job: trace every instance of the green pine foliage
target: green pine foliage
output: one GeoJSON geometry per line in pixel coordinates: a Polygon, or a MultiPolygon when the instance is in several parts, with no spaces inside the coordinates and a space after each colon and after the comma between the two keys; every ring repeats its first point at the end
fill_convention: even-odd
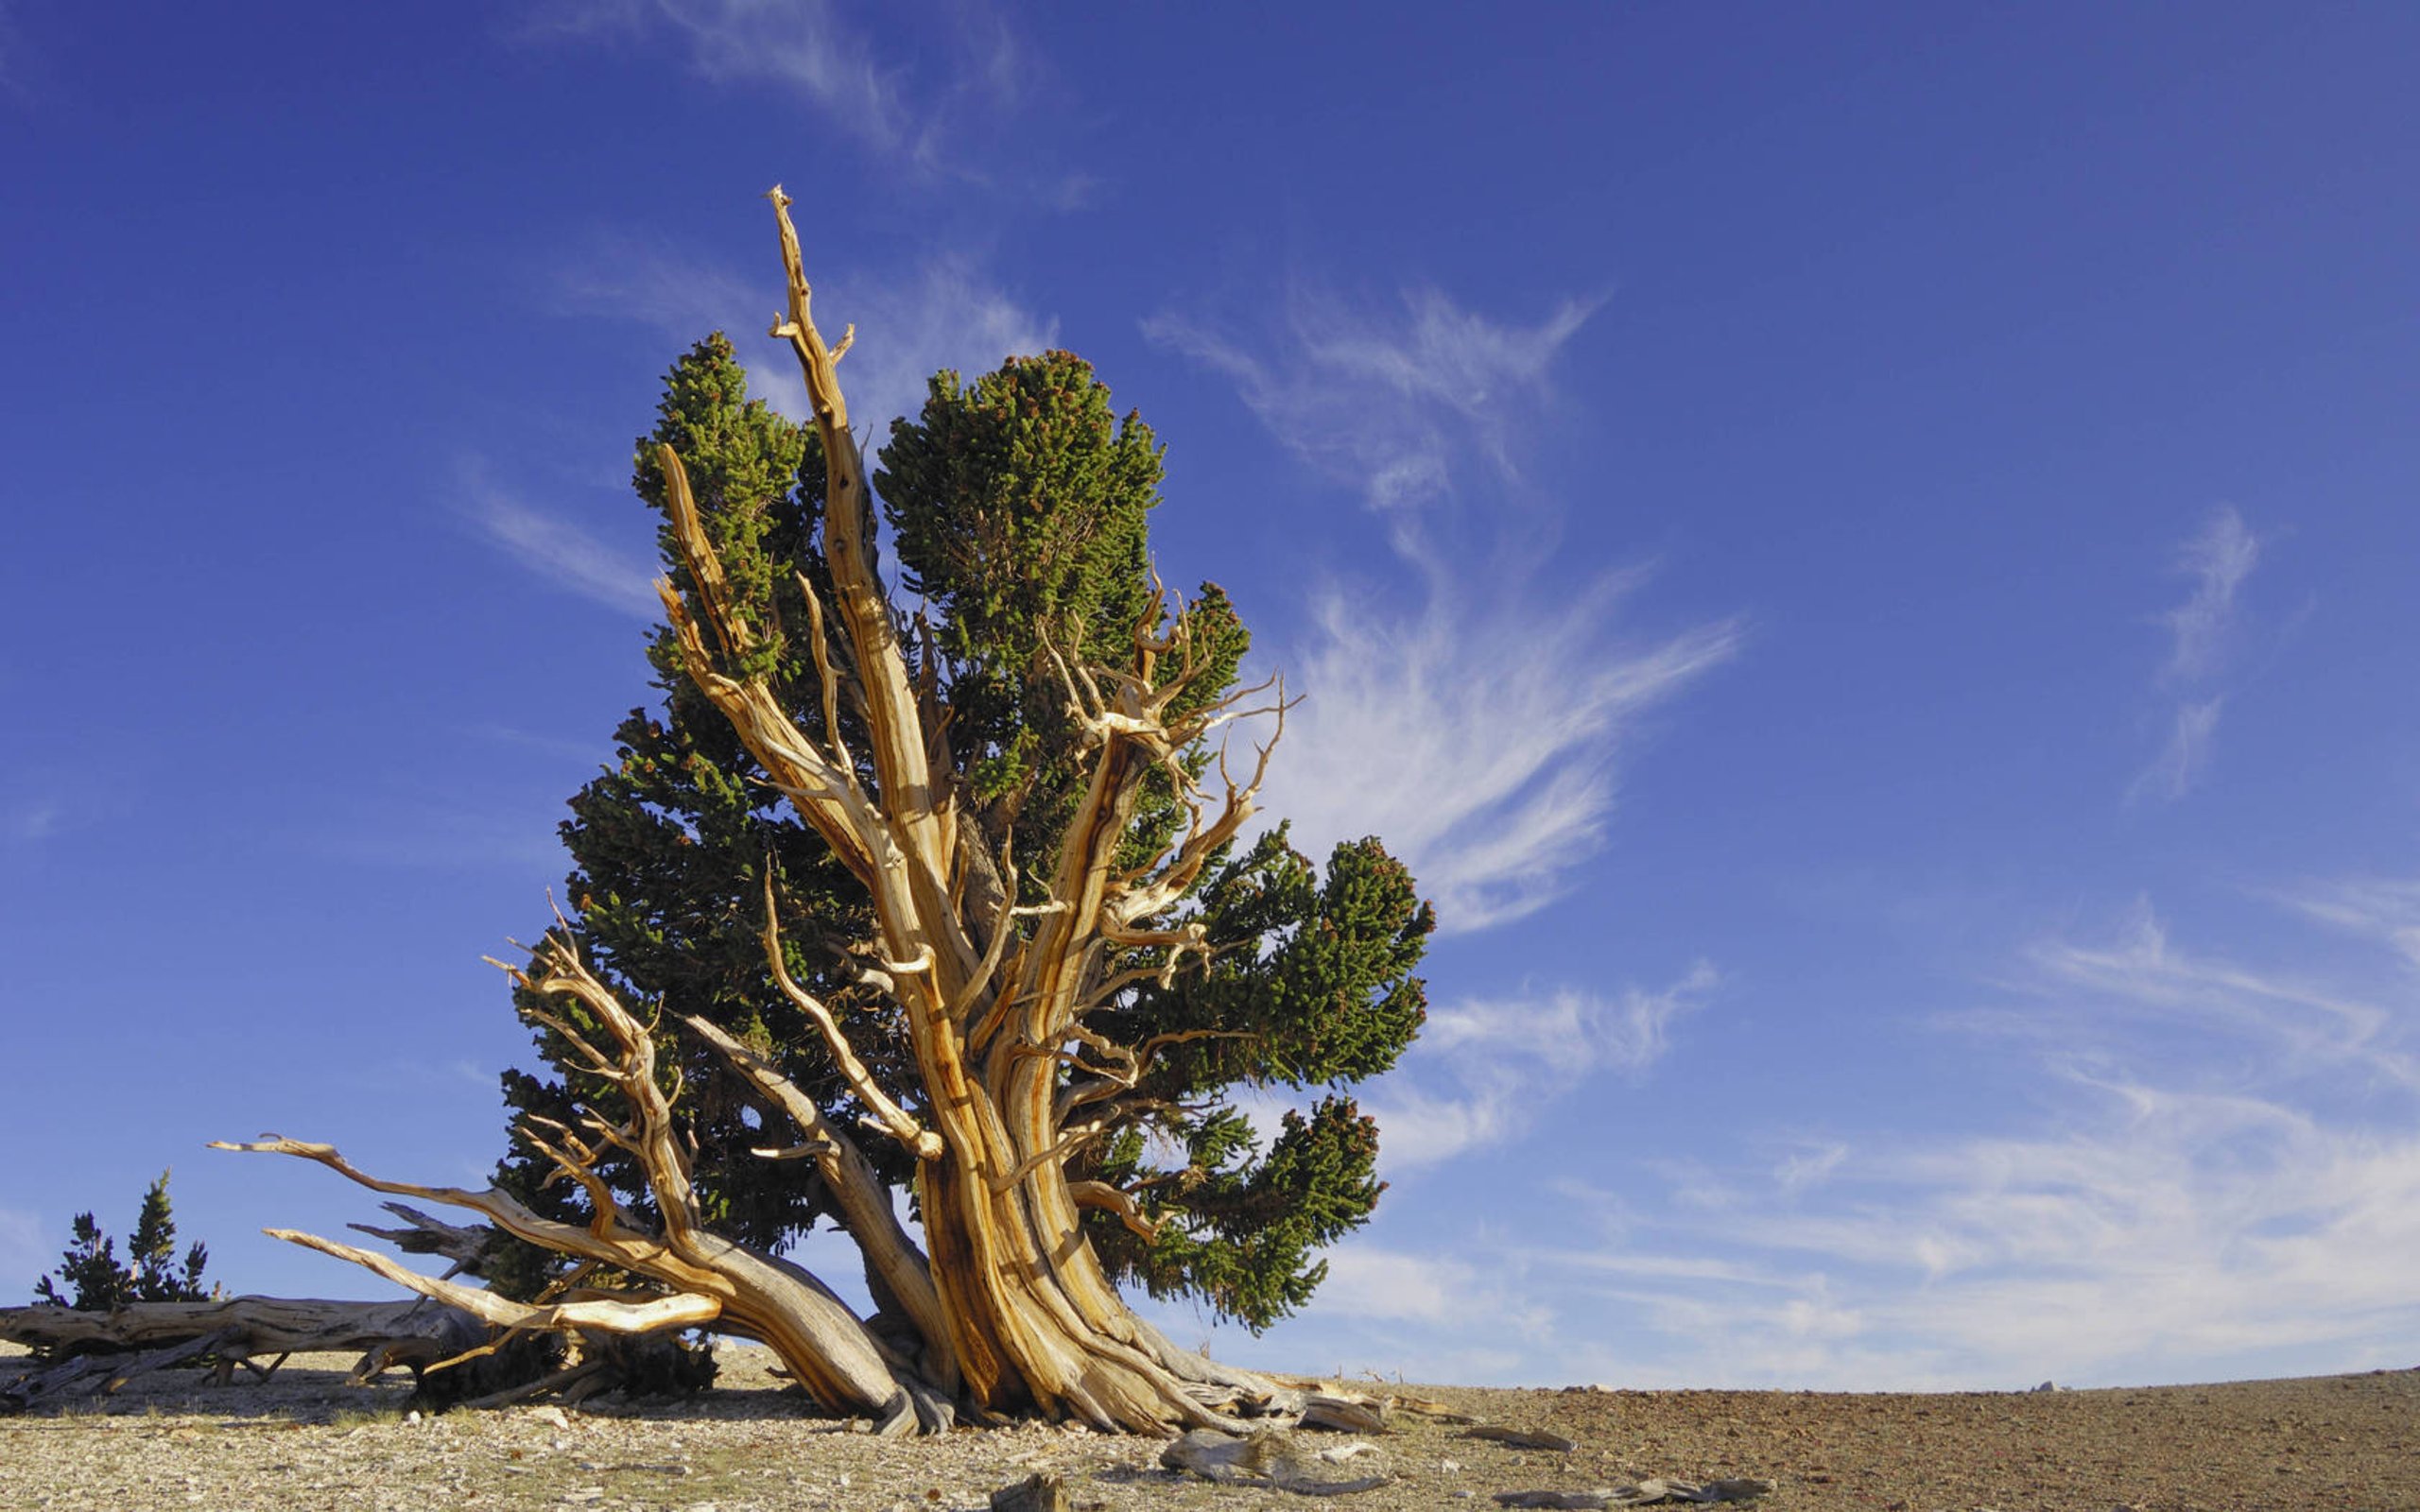
{"type": "MultiPolygon", "coordinates": [[[[1087,1214],[1087,1232],[1111,1275],[1164,1297],[1190,1296],[1257,1329],[1303,1305],[1325,1273],[1315,1253],[1366,1220],[1378,1197],[1376,1130],[1344,1089],[1392,1065],[1424,1022],[1418,965],[1435,919],[1406,869],[1374,838],[1339,847],[1322,869],[1279,829],[1219,861],[1159,924],[1199,920],[1215,953],[1127,991],[1090,1024],[1146,1054],[1137,1085],[1095,1108],[1115,1128],[1070,1162],[1070,1178],[1106,1180],[1133,1193],[1159,1232],[1148,1243],[1110,1215],[1087,1214]],[[1233,1099],[1239,1088],[1325,1091],[1262,1143],[1233,1099]]],[[[943,709],[944,768],[989,853],[1007,847],[1032,902],[1090,772],[1053,659],[1123,666],[1138,629],[1165,635],[1181,615],[1200,675],[1185,702],[1199,708],[1233,691],[1250,634],[1215,584],[1181,603],[1157,592],[1149,553],[1148,515],[1160,503],[1165,450],[1138,415],[1118,416],[1091,367],[1068,352],[1010,359],[971,385],[941,373],[917,418],[896,421],[874,479],[912,610],[899,623],[916,672],[943,709]]],[[[779,897],[789,971],[833,1009],[860,1057],[915,1110],[921,1095],[890,1000],[860,983],[873,916],[857,885],[772,791],[722,716],[688,683],[669,631],[659,628],[649,651],[663,700],[622,722],[613,763],[574,796],[562,834],[573,860],[567,910],[593,967],[637,1001],[667,1005],[658,1051],[667,1087],[680,1085],[699,1188],[718,1228],[748,1244],[773,1249],[833,1212],[806,1161],[768,1161],[751,1152],[784,1143],[781,1122],[719,1057],[670,1029],[674,1014],[702,1013],[765,1054],[844,1127],[861,1113],[816,1035],[770,982],[759,936],[768,877],[779,897]]],[[[769,674],[803,730],[820,738],[824,721],[801,575],[830,603],[817,544],[825,477],[815,436],[746,397],[745,372],[719,334],[695,346],[668,373],[655,428],[638,446],[636,491],[661,516],[665,490],[654,445],[680,453],[769,674]]],[[[582,1101],[614,1114],[610,1088],[575,1074],[542,1031],[546,1074],[507,1074],[513,1112],[571,1125],[582,1101]]],[[[1153,772],[1135,799],[1125,849],[1131,865],[1146,862],[1186,818],[1167,774],[1153,772]]],[[[585,1200],[518,1134],[499,1179],[543,1211],[578,1217],[585,1200]]],[[[645,1183],[609,1155],[599,1162],[623,1202],[645,1213],[645,1183]]],[[[891,1141],[865,1140],[864,1152],[897,1185],[911,1175],[891,1141]]],[[[500,1280],[526,1294],[552,1273],[527,1252],[500,1280]]],[[[842,739],[863,756],[843,662],[842,739]]],[[[1105,960],[1103,979],[1147,961],[1105,960]]]]}
{"type": "Polygon", "coordinates": [[[83,1311],[110,1311],[131,1303],[208,1300],[218,1293],[200,1282],[208,1256],[205,1245],[193,1243],[179,1263],[175,1245],[176,1229],[167,1190],[170,1173],[164,1171],[146,1191],[124,1263],[117,1259],[114,1241],[104,1232],[92,1212],[78,1213],[71,1226],[71,1241],[56,1277],[43,1275],[33,1289],[37,1299],[83,1311]]]}

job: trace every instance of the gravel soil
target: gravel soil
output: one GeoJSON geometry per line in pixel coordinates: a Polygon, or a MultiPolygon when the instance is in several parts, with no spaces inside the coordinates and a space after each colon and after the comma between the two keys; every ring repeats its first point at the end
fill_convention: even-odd
{"type": "Polygon", "coordinates": [[[1371,1512],[1494,1506],[1495,1493],[1749,1476],[1773,1484],[1755,1509],[1875,1508],[1896,1512],[2325,1508],[2360,1512],[2420,1509],[2420,1369],[2318,1379],[2136,1389],[1933,1395],[1703,1391],[1506,1390],[1362,1383],[1350,1389],[1413,1394],[1494,1424],[1560,1435],[1578,1443],[1571,1452],[1512,1449],[1448,1421],[1398,1413],[1394,1431],[1364,1440],[1305,1434],[1311,1448],[1372,1447],[1337,1467],[1338,1479],[1383,1470],[1393,1478],[1376,1489],[1333,1497],[1206,1484],[1159,1469],[1160,1442],[1031,1426],[883,1442],[855,1424],[821,1418],[768,1373],[765,1350],[724,1343],[717,1387],[688,1402],[408,1415],[405,1381],[347,1387],[348,1358],[299,1355],[268,1381],[212,1386],[200,1371],[162,1371],[81,1412],[0,1419],[0,1508],[190,1509],[647,1508],[683,1512],[987,1507],[990,1492],[1039,1469],[1061,1474],[1080,1512],[1171,1507],[1371,1512]]]}

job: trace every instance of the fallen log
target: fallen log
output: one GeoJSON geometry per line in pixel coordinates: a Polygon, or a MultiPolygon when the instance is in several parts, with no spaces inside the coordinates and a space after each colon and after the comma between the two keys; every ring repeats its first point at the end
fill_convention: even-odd
{"type": "Polygon", "coordinates": [[[0,1338],[55,1355],[149,1349],[222,1332],[228,1336],[213,1352],[224,1358],[311,1351],[360,1351],[399,1346],[427,1364],[477,1346],[489,1338],[489,1326],[463,1311],[425,1300],[348,1301],[245,1296],[205,1301],[134,1303],[112,1311],[77,1310],[57,1303],[0,1309],[0,1338]]]}
{"type": "Polygon", "coordinates": [[[430,1366],[483,1346],[493,1332],[485,1323],[459,1310],[424,1300],[365,1302],[240,1297],[205,1301],[134,1303],[112,1311],[77,1310],[57,1303],[0,1309],[0,1339],[36,1349],[38,1358],[0,1381],[0,1414],[21,1413],[82,1397],[111,1394],[137,1375],[193,1360],[215,1358],[222,1384],[240,1363],[264,1379],[292,1352],[365,1351],[354,1378],[367,1379],[391,1366],[404,1366],[420,1378],[430,1366]],[[265,1368],[252,1362],[262,1355],[276,1359],[265,1368]]]}
{"type": "Polygon", "coordinates": [[[0,1366],[0,1416],[30,1411],[80,1398],[108,1395],[140,1374],[190,1361],[215,1360],[216,1383],[227,1383],[239,1365],[265,1380],[293,1352],[361,1351],[351,1383],[363,1384],[397,1366],[410,1370],[418,1386],[414,1400],[426,1407],[498,1405],[551,1394],[569,1404],[610,1390],[635,1396],[690,1396],[711,1384],[716,1369],[712,1349],[667,1335],[583,1335],[575,1331],[505,1331],[463,1310],[428,1299],[367,1302],[246,1297],[205,1302],[135,1303],[113,1312],[78,1311],[57,1305],[0,1309],[0,1340],[30,1346],[40,1353],[13,1369],[0,1366]]]}
{"type": "Polygon", "coordinates": [[[231,1331],[224,1330],[138,1354],[94,1354],[75,1355],[0,1379],[0,1415],[17,1414],[88,1396],[109,1394],[140,1374],[207,1355],[226,1342],[231,1331]]]}

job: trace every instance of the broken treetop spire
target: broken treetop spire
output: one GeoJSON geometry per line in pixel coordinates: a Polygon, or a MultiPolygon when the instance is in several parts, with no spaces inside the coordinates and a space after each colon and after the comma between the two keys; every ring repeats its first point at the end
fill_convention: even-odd
{"type": "MultiPolygon", "coordinates": [[[[651,648],[666,700],[620,726],[616,763],[572,799],[570,908],[513,984],[547,1068],[506,1077],[518,1120],[496,1186],[481,1193],[378,1181],[324,1146],[268,1141],[378,1190],[472,1208],[534,1246],[627,1277],[623,1291],[548,1306],[381,1271],[492,1317],[633,1329],[685,1320],[767,1339],[820,1400],[901,1425],[1029,1410],[1137,1431],[1221,1421],[1235,1396],[1270,1383],[1179,1350],[1128,1310],[1116,1283],[1186,1296],[1258,1328],[1304,1302],[1325,1274],[1316,1251],[1365,1220],[1377,1197],[1375,1127],[1339,1089],[1391,1066],[1424,1018],[1417,967],[1434,917],[1376,840],[1340,846],[1322,869],[1289,847],[1283,825],[1242,843],[1289,703],[1281,686],[1238,684],[1248,634],[1215,585],[1178,602],[1151,570],[1146,517],[1158,503],[1164,450],[1137,415],[1117,418],[1089,366],[1065,352],[1014,359],[971,384],[938,374],[918,417],[897,421],[870,477],[836,372],[855,331],[828,346],[817,328],[787,196],[773,190],[788,301],[774,329],[800,360],[813,416],[796,426],[752,399],[730,343],[713,335],[676,364],[635,481],[664,520],[666,623],[651,648]],[[875,1315],[862,1319],[776,1250],[820,1219],[847,1230],[862,1255],[875,1315]],[[1237,1085],[1325,1090],[1264,1144],[1229,1095],[1237,1085]],[[916,609],[893,603],[874,565],[876,489],[916,609]],[[1237,720],[1258,719],[1259,743],[1231,749],[1237,720]]],[[[367,1264],[363,1251],[292,1235],[367,1264]]]]}

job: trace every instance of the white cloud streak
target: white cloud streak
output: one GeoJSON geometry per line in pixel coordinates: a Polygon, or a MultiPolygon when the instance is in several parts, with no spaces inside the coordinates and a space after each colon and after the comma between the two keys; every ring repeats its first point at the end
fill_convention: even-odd
{"type": "MultiPolygon", "coordinates": [[[[945,368],[971,376],[994,369],[1005,356],[1042,352],[1057,344],[1058,323],[1030,314],[987,278],[970,256],[945,251],[926,258],[898,278],[861,277],[843,270],[815,271],[818,323],[855,324],[858,336],[840,371],[854,426],[879,444],[892,418],[920,411],[928,377],[945,368]]],[[[555,294],[566,311],[631,318],[685,345],[717,329],[730,334],[748,363],[752,390],[795,420],[808,414],[804,387],[786,348],[752,339],[780,309],[783,292],[777,278],[751,281],[661,238],[611,234],[595,237],[584,253],[556,273],[555,294]]]]}
{"type": "Polygon", "coordinates": [[[2260,545],[2234,507],[2220,507],[2178,551],[2177,571],[2192,585],[2185,600],[2159,617],[2170,634],[2170,650],[2160,679],[2175,696],[2169,733],[2157,757],[2135,777],[2128,791],[2129,802],[2151,797],[2174,802],[2193,790],[2207,766],[2225,696],[2210,686],[2226,670],[2234,633],[2238,593],[2259,560],[2260,545]]]}
{"type": "Polygon", "coordinates": [[[1738,1384],[1854,1384],[1869,1388],[2015,1385],[2048,1376],[2073,1384],[2205,1378],[2282,1369],[2357,1368],[2420,1345],[2420,1309],[2408,1281],[2420,1228],[2420,1139],[2329,1125],[2273,1098],[2174,1091],[2143,1081],[2072,1082],[2098,1102],[2069,1127],[2011,1137],[1905,1143],[1845,1163],[1833,1176],[1845,1194],[1811,1212],[1760,1204],[1674,1229],[1723,1252],[1773,1255],[1751,1279],[1655,1284],[1626,1277],[1616,1292],[1666,1335],[1673,1378],[1692,1379],[1685,1360],[1722,1361],[1721,1381],[1738,1384]],[[1809,1337],[1807,1309],[1830,1319],[1824,1336],[1809,1337]]]}
{"type": "Polygon", "coordinates": [[[2182,799],[2195,786],[2206,765],[2224,701],[2222,696],[2208,698],[2180,700],[2174,708],[2169,734],[2157,758],[2137,776],[2128,792],[2130,802],[2150,796],[2171,801],[2182,799]]]}
{"type": "Polygon", "coordinates": [[[844,23],[829,0],[582,0],[537,7],[528,14],[524,35],[598,42],[673,39],[691,72],[710,81],[760,80],[787,88],[843,129],[878,146],[897,148],[907,135],[908,114],[896,76],[877,66],[867,40],[844,23]]]}
{"type": "Polygon", "coordinates": [[[2374,878],[2361,878],[2321,884],[2277,895],[2280,902],[2315,919],[2369,940],[2397,954],[2409,969],[2420,970],[2420,881],[2374,878]]]}
{"type": "Polygon", "coordinates": [[[1563,606],[1501,593],[1481,604],[1442,582],[1409,614],[1372,594],[1329,590],[1315,606],[1314,635],[1294,656],[1288,683],[1307,696],[1290,717],[1267,789],[1270,810],[1292,819],[1298,842],[1315,851],[1340,840],[1376,833],[1411,867],[1448,934],[1478,930],[1530,915],[1564,895],[1571,869],[1601,849],[1617,793],[1616,756],[1629,725],[1735,653],[1739,632],[1732,623],[1704,627],[1644,647],[1609,644],[1608,617],[1627,582],[1612,578],[1563,606]]]}
{"type": "Polygon", "coordinates": [[[2261,548],[2233,507],[2220,507],[2180,551],[2177,570],[2193,583],[2187,600],[2162,616],[2173,637],[2168,674],[2180,681],[2206,679],[2221,669],[2234,615],[2237,594],[2257,562],[2261,548]]]}
{"type": "MultiPolygon", "coordinates": [[[[1624,1242],[1590,1249],[1538,1248],[1511,1257],[1533,1271],[1532,1290],[1564,1314],[1634,1317],[1639,1336],[1622,1347],[1632,1378],[1718,1384],[1906,1388],[2176,1381],[2406,1364],[2420,1342],[2420,1297],[2410,1285],[2410,1257],[2420,1244],[2420,1081],[2408,1050],[2415,1020],[2408,991],[2375,995],[2321,988],[2298,974],[2182,950],[2145,907],[2103,941],[2049,940],[2025,953],[2016,1006],[1956,1022],[2031,1054],[2043,1075],[2038,1117],[2014,1130],[1810,1141],[1806,1153],[1724,1184],[1695,1169],[1677,1175],[1688,1194],[1651,1219],[1631,1200],[1607,1215],[1624,1242]],[[1681,1263],[1707,1254],[1744,1257],[1694,1272],[1681,1263]]],[[[2410,963],[2414,886],[2365,883],[2305,890],[2309,916],[2357,932],[2410,963]]]]}
{"type": "Polygon", "coordinates": [[[2176,949],[2157,915],[2141,902],[2112,943],[2086,945],[2062,939],[2036,946],[2028,954],[2052,1004],[2021,1018],[2063,1035],[2080,1035],[2085,1015],[2151,1019],[2163,1035],[2181,1029],[2226,1034],[2258,1045],[2265,1056],[2277,1057],[2271,1073],[2357,1068],[2420,1090],[2420,1070],[2393,1041],[2398,1016],[2381,1005],[2284,975],[2176,949]]]}
{"type": "Polygon", "coordinates": [[[481,464],[465,463],[456,495],[461,515],[480,536],[558,588],[629,615],[650,621],[662,614],[652,583],[657,571],[654,561],[609,543],[575,523],[527,504],[491,479],[481,464]]]}
{"type": "Polygon", "coordinates": [[[1463,1000],[1432,1012],[1403,1070],[1390,1076],[1368,1099],[1382,1129],[1381,1158],[1391,1171],[1438,1163],[1479,1147],[1508,1143],[1526,1135],[1554,1104],[1584,1086],[1612,1078],[1636,1083],[1667,1054],[1674,1023],[1702,1005],[1720,981],[1712,965],[1701,961],[1680,979],[1657,992],[1633,987],[1609,999],[1567,988],[1523,1000],[1463,1000]]]}
{"type": "Polygon", "coordinates": [[[1554,404],[1552,364],[1596,306],[1567,301],[1536,325],[1499,324],[1424,288],[1406,297],[1401,313],[1373,316],[1298,290],[1287,302],[1288,324],[1257,356],[1200,321],[1167,314],[1144,323],[1147,335],[1233,379],[1244,403],[1286,449],[1324,476],[1353,488],[1382,521],[1392,550],[1418,580],[1414,594],[1330,582],[1312,603],[1310,633],[1283,654],[1292,690],[1305,694],[1268,786],[1269,809],[1294,821],[1299,841],[1312,849],[1372,833],[1383,834],[1438,903],[1444,932],[1475,930],[1523,917],[1561,897],[1569,869],[1600,849],[1617,791],[1615,759],[1636,718],[1737,652],[1742,628],[1729,620],[1643,644],[1616,634],[1612,614],[1643,574],[1609,573],[1574,590],[1550,587],[1524,541],[1552,534],[1526,504],[1511,502],[1468,551],[1440,543],[1470,527],[1461,501],[1469,489],[1510,500],[1521,490],[1520,438],[1554,404]]]}
{"type": "Polygon", "coordinates": [[[1059,345],[1058,322],[1031,314],[985,278],[971,258],[945,252],[926,259],[901,280],[884,280],[838,276],[819,284],[818,307],[856,325],[858,337],[842,373],[853,420],[861,431],[871,425],[877,443],[888,435],[890,419],[921,411],[929,377],[943,369],[956,369],[968,380],[995,369],[1006,356],[1034,354],[1059,345]]]}
{"type": "Polygon", "coordinates": [[[1520,428],[1551,400],[1553,360],[1600,301],[1567,301],[1534,327],[1502,324],[1462,308],[1438,290],[1418,287],[1405,296],[1402,316],[1366,314],[1298,287],[1287,302],[1288,321],[1276,362],[1264,361],[1199,322],[1167,313],[1144,321],[1145,335],[1230,377],[1249,407],[1282,443],[1307,463],[1360,490],[1369,505],[1387,510],[1436,506],[1450,497],[1459,449],[1470,445],[1501,474],[1515,478],[1514,446],[1520,428]]]}
{"type": "Polygon", "coordinates": [[[944,146],[954,139],[953,122],[977,103],[994,115],[1025,95],[1033,62],[1000,18],[969,10],[954,16],[929,51],[942,59],[938,77],[919,83],[906,65],[884,61],[871,37],[849,23],[843,7],[827,0],[583,0],[537,7],[521,28],[524,37],[649,45],[667,42],[692,75],[714,84],[760,83],[790,94],[835,129],[895,163],[929,172],[946,169],[944,146]]]}
{"type": "Polygon", "coordinates": [[[1468,1306],[1482,1279],[1474,1267],[1457,1260],[1389,1250],[1369,1243],[1349,1243],[1339,1246],[1326,1257],[1331,1271],[1319,1295],[1321,1311],[1337,1315],[1438,1323],[1449,1320],[1468,1306]]]}

